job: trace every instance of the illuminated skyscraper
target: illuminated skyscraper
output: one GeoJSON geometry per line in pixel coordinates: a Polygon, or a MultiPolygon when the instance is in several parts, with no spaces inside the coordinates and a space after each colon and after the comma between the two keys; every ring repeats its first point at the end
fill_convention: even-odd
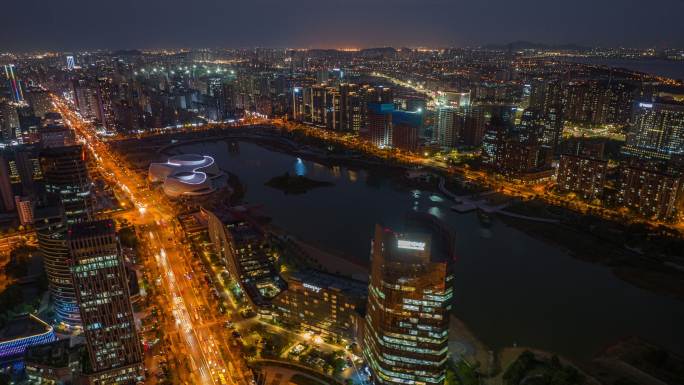
{"type": "Polygon", "coordinates": [[[401,234],[377,225],[372,250],[371,272],[364,338],[363,353],[370,367],[373,383],[378,385],[391,384],[444,384],[448,346],[449,314],[453,288],[447,262],[435,262],[431,256],[432,241],[430,236],[418,234],[401,234]]]}
{"type": "Polygon", "coordinates": [[[67,55],[66,58],[67,69],[69,70],[73,70],[75,66],[75,62],[74,57],[73,55],[67,55]]]}
{"type": "Polygon", "coordinates": [[[437,121],[435,137],[440,146],[447,148],[455,147],[459,138],[459,134],[464,123],[464,117],[460,112],[460,108],[449,106],[437,106],[437,121]]]}
{"type": "Polygon", "coordinates": [[[43,150],[40,155],[40,161],[42,172],[45,182],[45,187],[47,194],[58,199],[64,211],[65,218],[68,224],[81,222],[89,218],[89,208],[91,204],[91,183],[86,165],[86,155],[84,147],[80,145],[61,147],[55,147],[43,150]]]}
{"type": "Polygon", "coordinates": [[[80,146],[73,146],[44,149],[39,157],[47,194],[48,206],[37,209],[35,214],[37,238],[39,247],[44,255],[44,260],[49,288],[54,303],[57,320],[72,326],[79,325],[80,319],[73,284],[68,264],[69,253],[66,241],[66,230],[68,225],[85,221],[89,219],[90,195],[90,180],[86,169],[84,148],[80,146]]]}
{"type": "Polygon", "coordinates": [[[5,76],[9,84],[12,96],[13,101],[20,102],[24,100],[22,87],[21,80],[17,77],[14,64],[9,64],[4,66],[4,70],[5,76]]]}
{"type": "Polygon", "coordinates": [[[56,205],[39,207],[35,211],[34,224],[39,248],[43,256],[44,266],[48,281],[48,286],[55,312],[56,320],[70,326],[80,325],[80,317],[68,262],[69,254],[66,242],[66,234],[67,226],[61,208],[56,205]]]}
{"type": "Polygon", "coordinates": [[[70,265],[89,355],[92,373],[86,373],[94,384],[132,384],[142,380],[143,372],[141,344],[136,331],[127,278],[113,220],[90,221],[70,226],[68,232],[68,246],[70,253],[70,265]]]}
{"type": "Polygon", "coordinates": [[[9,142],[12,140],[17,138],[17,132],[21,130],[19,128],[20,126],[19,117],[15,103],[9,102],[0,102],[0,133],[4,142],[9,142]]]}
{"type": "Polygon", "coordinates": [[[657,101],[659,102],[636,102],[633,108],[632,126],[627,136],[627,145],[623,148],[623,152],[636,156],[650,158],[668,159],[675,155],[684,155],[684,103],[657,101]]]}
{"type": "Polygon", "coordinates": [[[441,92],[438,99],[437,114],[437,121],[435,137],[440,146],[447,148],[454,147],[458,142],[464,128],[466,111],[470,105],[470,92],[441,92]]]}
{"type": "Polygon", "coordinates": [[[393,104],[385,103],[386,104],[368,103],[368,123],[366,135],[373,145],[379,148],[390,148],[392,145],[392,113],[394,109],[393,104]]]}

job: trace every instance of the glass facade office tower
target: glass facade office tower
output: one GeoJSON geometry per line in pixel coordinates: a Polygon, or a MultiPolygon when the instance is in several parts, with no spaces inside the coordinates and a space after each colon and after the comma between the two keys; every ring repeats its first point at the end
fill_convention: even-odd
{"type": "Polygon", "coordinates": [[[66,233],[67,227],[60,207],[52,206],[36,208],[35,216],[35,225],[38,243],[44,258],[44,265],[48,281],[48,285],[54,306],[56,321],[73,327],[80,325],[80,318],[70,270],[68,264],[69,254],[66,242],[66,233]]]}
{"type": "Polygon", "coordinates": [[[39,247],[43,253],[50,292],[54,303],[57,321],[62,322],[70,326],[76,326],[80,324],[80,317],[68,264],[69,252],[66,242],[66,231],[68,225],[88,220],[90,215],[89,211],[91,197],[90,193],[91,183],[87,172],[84,149],[81,145],[45,149],[41,152],[40,159],[41,168],[43,173],[48,203],[46,207],[38,208],[35,215],[35,224],[39,247]]]}
{"type": "Polygon", "coordinates": [[[86,153],[84,147],[80,145],[48,148],[42,151],[40,155],[40,162],[45,184],[46,193],[57,200],[63,209],[65,218],[68,224],[78,223],[89,218],[89,209],[91,205],[91,184],[86,165],[86,153]]]}
{"type": "Polygon", "coordinates": [[[89,375],[95,384],[129,384],[142,379],[143,373],[141,345],[136,332],[126,273],[115,230],[114,222],[110,219],[73,225],[69,227],[67,241],[71,257],[70,262],[74,285],[84,330],[92,371],[89,375]]]}
{"type": "Polygon", "coordinates": [[[435,262],[431,256],[432,237],[421,234],[401,234],[377,225],[372,250],[371,272],[364,338],[363,353],[370,367],[374,384],[444,384],[448,346],[449,314],[452,296],[452,280],[447,262],[435,262]]]}

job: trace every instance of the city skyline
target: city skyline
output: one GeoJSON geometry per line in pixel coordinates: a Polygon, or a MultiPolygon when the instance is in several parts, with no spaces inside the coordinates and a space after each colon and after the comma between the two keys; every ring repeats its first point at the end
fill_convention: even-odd
{"type": "Polygon", "coordinates": [[[466,2],[439,0],[351,0],[344,2],[254,0],[250,3],[154,1],[40,3],[31,0],[9,4],[0,48],[0,80],[0,385],[65,384],[100,385],[684,385],[684,133],[684,28],[679,21],[684,0],[578,2],[558,4],[538,0],[466,2]]]}
{"type": "Polygon", "coordinates": [[[507,44],[516,41],[529,41],[552,45],[575,44],[584,46],[680,48],[684,46],[684,28],[678,19],[684,10],[684,2],[679,0],[657,0],[649,10],[650,17],[643,17],[643,3],[635,0],[594,2],[582,0],[566,4],[552,4],[539,0],[523,0],[512,6],[503,0],[493,0],[485,2],[453,2],[445,0],[414,1],[406,0],[391,2],[380,0],[369,2],[354,0],[342,4],[301,0],[291,3],[263,0],[247,4],[204,0],[189,5],[178,0],[163,2],[92,2],[78,0],[65,3],[11,2],[4,7],[7,14],[23,15],[30,14],[31,18],[19,17],[5,19],[4,33],[0,39],[1,50],[48,50],[213,47],[241,48],[254,46],[308,48],[363,48],[385,46],[408,46],[457,47],[507,44]]]}

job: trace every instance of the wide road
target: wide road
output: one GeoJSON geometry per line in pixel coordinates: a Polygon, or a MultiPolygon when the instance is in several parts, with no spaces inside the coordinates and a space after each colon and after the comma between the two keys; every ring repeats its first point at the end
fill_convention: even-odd
{"type": "MultiPolygon", "coordinates": [[[[206,301],[208,289],[199,283],[199,277],[195,276],[192,265],[192,252],[183,244],[184,237],[177,220],[174,205],[162,193],[150,190],[144,178],[129,169],[123,160],[112,153],[106,144],[97,137],[92,126],[83,120],[62,100],[55,97],[53,102],[68,125],[74,129],[78,136],[89,149],[94,158],[95,164],[108,183],[125,192],[137,208],[128,219],[132,222],[145,228],[147,239],[140,243],[148,248],[146,255],[153,255],[167,296],[169,309],[175,320],[175,327],[180,339],[171,339],[172,343],[181,346],[172,346],[173,351],[187,354],[191,369],[190,382],[194,384],[238,385],[249,384],[249,378],[241,373],[237,376],[229,372],[243,366],[241,362],[226,363],[218,346],[223,344],[220,332],[213,326],[226,320],[206,301]]],[[[234,354],[229,350],[230,360],[241,360],[240,356],[234,354]]]]}

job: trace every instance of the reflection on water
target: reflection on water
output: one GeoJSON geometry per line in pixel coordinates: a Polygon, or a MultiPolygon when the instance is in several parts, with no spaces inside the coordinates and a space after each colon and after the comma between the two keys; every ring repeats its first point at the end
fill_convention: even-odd
{"type": "Polygon", "coordinates": [[[228,153],[232,155],[239,155],[240,150],[239,143],[239,142],[232,141],[228,141],[227,144],[228,149],[228,153]]]}
{"type": "Polygon", "coordinates": [[[335,178],[339,178],[341,175],[341,170],[339,166],[333,166],[331,169],[332,174],[335,178]]]}
{"type": "Polygon", "coordinates": [[[431,214],[441,219],[444,219],[444,214],[441,208],[436,206],[433,206],[427,211],[431,214]]]}
{"type": "Polygon", "coordinates": [[[305,165],[301,158],[297,158],[294,168],[295,170],[295,174],[298,176],[302,176],[306,175],[307,170],[305,165]]]}
{"type": "Polygon", "coordinates": [[[221,168],[236,174],[247,190],[246,201],[263,204],[265,213],[272,217],[275,225],[306,241],[367,260],[374,226],[378,222],[391,226],[402,223],[408,211],[428,212],[442,218],[454,232],[457,261],[454,265],[454,312],[486,343],[494,349],[515,344],[547,349],[574,358],[587,358],[601,349],[625,336],[636,335],[680,353],[684,351],[684,308],[681,301],[638,288],[616,277],[609,268],[573,258],[559,246],[534,238],[494,218],[478,217],[477,213],[459,214],[449,209],[453,203],[436,194],[418,190],[397,189],[390,178],[377,171],[350,170],[340,167],[342,173],[347,172],[350,177],[337,179],[332,168],[265,149],[254,144],[241,142],[239,156],[226,155],[225,143],[207,142],[179,147],[182,152],[213,155],[221,168]],[[305,172],[316,179],[335,183],[334,187],[313,190],[301,195],[286,195],[275,189],[265,187],[264,183],[274,176],[292,171],[295,166],[305,166],[305,172]]]}

